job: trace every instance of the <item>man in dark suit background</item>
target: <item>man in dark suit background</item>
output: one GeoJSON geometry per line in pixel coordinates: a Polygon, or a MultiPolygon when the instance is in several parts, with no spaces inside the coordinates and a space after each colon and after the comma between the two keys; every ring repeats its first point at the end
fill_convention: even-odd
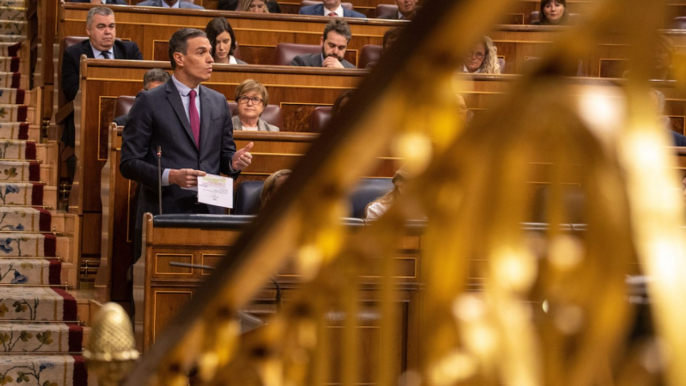
{"type": "MultiPolygon", "coordinates": [[[[75,44],[65,50],[63,54],[60,87],[67,102],[73,101],[79,89],[80,57],[85,54],[88,58],[107,59],[120,59],[143,60],[142,55],[136,43],[116,40],[116,28],[114,12],[108,7],[94,7],[89,10],[86,21],[86,33],[90,38],[82,42],[75,44]]],[[[73,148],[75,140],[73,115],[65,121],[62,140],[67,146],[73,148]]],[[[75,166],[75,160],[72,155],[67,162],[71,177],[75,166]]]]}
{"type": "Polygon", "coordinates": [[[169,42],[169,55],[173,71],[173,77],[163,85],[151,90],[139,93],[129,114],[129,119],[124,130],[121,151],[120,171],[125,178],[135,180],[141,187],[139,196],[136,223],[136,233],[140,235],[143,213],[148,212],[158,215],[158,183],[157,148],[161,146],[162,184],[162,209],[165,214],[182,213],[201,213],[220,214],[225,212],[223,208],[198,203],[196,191],[189,189],[197,186],[197,177],[207,174],[223,174],[235,177],[250,164],[252,156],[249,152],[253,145],[251,141],[244,149],[237,151],[234,143],[231,116],[225,96],[200,84],[210,79],[213,61],[210,44],[204,32],[196,29],[185,28],[174,33],[169,42]]]}
{"type": "Polygon", "coordinates": [[[357,68],[352,64],[343,58],[347,49],[347,45],[352,36],[349,26],[344,20],[339,19],[335,19],[327,23],[323,35],[320,39],[322,48],[321,54],[312,54],[298,55],[292,60],[291,65],[296,66],[320,67],[335,68],[357,68]]]}
{"type": "Polygon", "coordinates": [[[196,5],[191,2],[180,0],[147,0],[135,5],[142,6],[159,7],[170,8],[193,9],[205,9],[202,6],[196,5]]]}
{"type": "Polygon", "coordinates": [[[67,2],[82,3],[102,4],[121,5],[128,5],[128,3],[124,0],[70,0],[67,2]]]}
{"type": "Polygon", "coordinates": [[[415,17],[417,10],[417,0],[395,0],[398,10],[397,12],[378,16],[379,19],[409,20],[411,20],[415,17]]]}
{"type": "Polygon", "coordinates": [[[299,11],[299,14],[308,15],[340,17],[353,17],[366,18],[365,14],[343,8],[341,4],[341,0],[323,0],[323,3],[309,6],[302,7],[299,11]]]}

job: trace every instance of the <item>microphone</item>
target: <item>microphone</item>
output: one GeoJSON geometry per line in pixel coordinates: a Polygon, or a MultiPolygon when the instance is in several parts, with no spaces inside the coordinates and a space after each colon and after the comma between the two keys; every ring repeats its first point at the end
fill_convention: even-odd
{"type": "Polygon", "coordinates": [[[162,178],[161,157],[162,153],[161,146],[157,146],[157,151],[156,153],[158,165],[158,194],[159,210],[159,214],[162,214],[162,178]]]}

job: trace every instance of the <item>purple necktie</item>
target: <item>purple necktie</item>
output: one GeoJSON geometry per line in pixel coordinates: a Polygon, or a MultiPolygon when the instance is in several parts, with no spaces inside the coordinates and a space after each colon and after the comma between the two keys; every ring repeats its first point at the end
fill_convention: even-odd
{"type": "Polygon", "coordinates": [[[189,115],[191,128],[193,136],[195,140],[196,146],[199,151],[200,147],[200,128],[199,115],[195,104],[196,94],[196,90],[191,90],[189,94],[190,99],[189,106],[189,115]]]}

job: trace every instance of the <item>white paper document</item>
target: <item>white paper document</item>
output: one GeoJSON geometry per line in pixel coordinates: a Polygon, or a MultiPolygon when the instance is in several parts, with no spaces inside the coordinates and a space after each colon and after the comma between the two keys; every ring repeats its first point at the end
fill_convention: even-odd
{"type": "Polygon", "coordinates": [[[233,208],[233,179],[216,175],[207,174],[205,177],[198,177],[198,202],[221,207],[229,208],[233,208]]]}

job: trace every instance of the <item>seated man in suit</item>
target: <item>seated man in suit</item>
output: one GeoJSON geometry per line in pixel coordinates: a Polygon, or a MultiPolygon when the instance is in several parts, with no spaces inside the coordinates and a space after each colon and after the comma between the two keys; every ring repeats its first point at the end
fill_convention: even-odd
{"type": "MultiPolygon", "coordinates": [[[[67,102],[73,101],[79,89],[80,57],[85,54],[89,58],[143,60],[142,55],[136,43],[116,40],[116,32],[115,17],[112,9],[105,7],[94,7],[89,10],[86,21],[86,31],[89,39],[68,48],[63,52],[60,86],[67,102]]],[[[73,116],[66,119],[62,140],[68,147],[74,147],[75,138],[73,116]]],[[[67,160],[70,176],[74,173],[71,171],[72,165],[67,160]]]]}
{"type": "Polygon", "coordinates": [[[398,12],[390,14],[382,15],[377,18],[381,19],[407,20],[411,20],[415,17],[417,10],[417,0],[395,0],[398,7],[398,12]]]}
{"type": "Polygon", "coordinates": [[[173,8],[192,9],[205,9],[202,6],[196,5],[191,2],[182,0],[147,0],[135,5],[141,6],[156,7],[173,8]]]}
{"type": "MultiPolygon", "coordinates": [[[[165,70],[155,68],[147,71],[144,75],[144,79],[143,91],[147,91],[155,88],[163,84],[169,80],[170,76],[165,70]]],[[[128,120],[128,113],[115,118],[114,121],[118,126],[125,126],[128,120]]]]}
{"type": "MultiPolygon", "coordinates": [[[[137,181],[140,187],[136,220],[136,237],[140,237],[143,213],[159,214],[159,200],[165,214],[197,213],[202,214],[225,214],[224,208],[198,203],[197,192],[191,189],[197,186],[199,176],[224,174],[235,177],[251,163],[252,156],[249,152],[253,145],[252,141],[243,149],[237,151],[233,137],[233,127],[228,104],[224,95],[202,85],[201,82],[209,80],[212,72],[213,60],[210,43],[203,31],[190,28],[183,28],[173,34],[169,42],[169,55],[174,75],[164,85],[145,92],[139,93],[129,113],[129,119],[124,129],[121,150],[120,171],[125,178],[137,181]],[[161,177],[162,197],[158,197],[158,147],[162,152],[160,159],[163,172],[161,177]]],[[[134,249],[139,250],[134,240],[134,249]]]]}
{"type": "Polygon", "coordinates": [[[127,1],[125,0],[68,0],[68,2],[81,3],[101,4],[122,5],[128,5],[127,1]]]}
{"type": "Polygon", "coordinates": [[[335,19],[327,23],[321,41],[322,50],[321,54],[314,54],[298,55],[292,60],[291,65],[298,66],[340,68],[357,68],[344,58],[348,43],[351,38],[351,32],[348,24],[344,21],[340,19],[335,19]]]}
{"type": "Polygon", "coordinates": [[[365,14],[343,8],[341,4],[341,0],[323,0],[323,3],[309,6],[302,7],[299,11],[299,14],[308,15],[340,17],[353,17],[366,18],[365,14]]]}

